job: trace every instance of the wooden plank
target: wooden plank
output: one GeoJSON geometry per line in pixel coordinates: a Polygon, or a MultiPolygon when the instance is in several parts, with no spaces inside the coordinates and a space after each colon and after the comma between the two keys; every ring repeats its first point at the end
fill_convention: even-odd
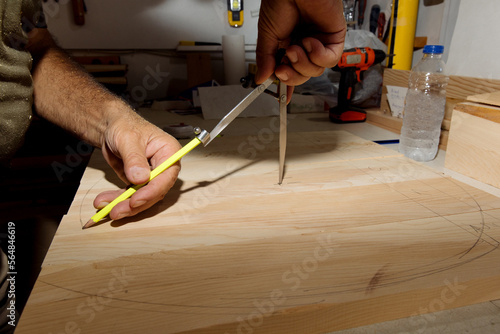
{"type": "Polygon", "coordinates": [[[500,123],[500,108],[492,106],[483,105],[474,103],[462,103],[457,105],[455,109],[456,110],[487,120],[494,123],[500,123]]]}
{"type": "MultiPolygon", "coordinates": [[[[452,111],[457,103],[463,102],[468,99],[468,95],[488,93],[488,95],[481,96],[483,100],[487,99],[487,96],[491,96],[492,100],[495,96],[493,95],[489,95],[489,93],[500,90],[500,80],[455,76],[451,76],[447,88],[447,98],[445,110],[445,115],[442,127],[445,130],[449,130],[452,111]]],[[[409,71],[389,69],[385,69],[384,74],[383,85],[385,86],[389,85],[392,86],[407,87],[410,73],[409,71]]],[[[390,110],[390,105],[381,104],[381,109],[384,111],[386,107],[390,110]]],[[[482,99],[479,95],[478,99],[482,99]]],[[[476,102],[483,102],[479,100],[476,102]]]]}
{"type": "Polygon", "coordinates": [[[384,147],[343,132],[289,133],[286,176],[282,186],[277,185],[278,135],[262,129],[256,136],[219,138],[206,148],[195,150],[185,157],[179,180],[166,198],[148,212],[117,222],[107,222],[82,232],[81,227],[95,211],[91,203],[98,192],[116,187],[117,180],[99,155],[94,155],[71,208],[59,227],[29,301],[20,320],[16,333],[79,331],[83,332],[212,333],[319,333],[358,326],[500,298],[500,251],[500,199],[449,178],[384,147]]]}
{"type": "MultiPolygon", "coordinates": [[[[445,114],[442,126],[442,129],[449,130],[451,117],[454,106],[458,103],[465,101],[465,97],[461,95],[457,96],[456,92],[461,90],[457,88],[453,88],[454,82],[458,82],[456,79],[452,80],[451,78],[448,87],[450,87],[452,93],[447,92],[447,96],[445,108],[445,114]]],[[[384,86],[391,85],[389,86],[407,87],[409,78],[410,71],[388,69],[384,69],[384,86]]],[[[387,102],[387,104],[381,104],[381,110],[385,111],[387,108],[390,116],[390,106],[387,102]]],[[[387,97],[383,95],[382,101],[387,101],[387,97]]]]}
{"type": "Polygon", "coordinates": [[[447,130],[441,130],[439,145],[438,148],[446,151],[447,149],[449,135],[449,131],[447,130]]]}
{"type": "Polygon", "coordinates": [[[451,121],[453,110],[457,104],[462,102],[464,101],[463,99],[449,98],[447,96],[445,107],[445,113],[441,129],[450,131],[451,121]]]}
{"type": "Polygon", "coordinates": [[[466,99],[468,96],[473,95],[497,91],[500,90],[500,80],[481,78],[477,78],[457,76],[450,76],[449,83],[447,89],[447,97],[455,98],[460,99],[466,99]]]}
{"type": "MultiPolygon", "coordinates": [[[[390,112],[386,108],[384,113],[382,110],[374,109],[367,109],[367,120],[366,118],[367,123],[372,124],[387,130],[395,133],[400,134],[403,122],[403,118],[393,117],[390,112]]],[[[451,123],[450,120],[444,119],[442,124],[440,137],[439,148],[445,150],[447,149],[447,145],[449,129],[451,123]]]]}
{"type": "Polygon", "coordinates": [[[496,92],[487,93],[469,96],[467,98],[468,101],[483,103],[496,106],[500,106],[500,91],[496,91],[496,92]]]}
{"type": "MultiPolygon", "coordinates": [[[[480,93],[486,95],[475,95],[478,102],[490,103],[494,104],[495,94],[489,92],[495,92],[500,89],[500,80],[454,76],[450,76],[446,94],[447,94],[445,109],[445,114],[441,128],[442,132],[440,142],[440,149],[446,149],[447,145],[448,132],[450,129],[453,110],[457,104],[465,101],[469,95],[479,94],[480,93]]],[[[402,120],[392,116],[390,110],[390,106],[387,102],[386,89],[384,88],[381,103],[380,112],[369,112],[367,118],[368,122],[376,125],[393,132],[399,133],[402,125],[402,120]]],[[[383,83],[384,87],[389,85],[392,86],[407,87],[410,73],[409,71],[389,69],[385,69],[383,83]]],[[[472,96],[471,100],[475,100],[472,96]]]]}
{"type": "Polygon", "coordinates": [[[383,85],[386,86],[391,85],[389,86],[408,87],[408,83],[410,72],[411,71],[402,70],[398,70],[386,68],[384,69],[383,78],[383,85]]]}
{"type": "Polygon", "coordinates": [[[386,108],[380,110],[376,109],[366,109],[367,115],[367,123],[375,125],[395,133],[400,134],[403,120],[402,118],[394,117],[391,115],[390,111],[386,108]]]}
{"type": "Polygon", "coordinates": [[[454,110],[449,140],[449,149],[446,155],[445,167],[483,182],[491,185],[500,189],[500,173],[499,169],[500,163],[500,107],[495,107],[472,103],[464,103],[458,105],[454,110]]]}
{"type": "Polygon", "coordinates": [[[427,45],[427,37],[425,36],[416,36],[414,40],[414,50],[416,50],[424,48],[425,45],[427,45]]]}
{"type": "MultiPolygon", "coordinates": [[[[464,100],[471,95],[494,92],[500,90],[500,80],[491,79],[456,76],[451,75],[446,92],[448,98],[460,99],[464,100]]],[[[402,87],[407,87],[410,71],[389,69],[384,69],[384,73],[383,84],[402,87]]]]}

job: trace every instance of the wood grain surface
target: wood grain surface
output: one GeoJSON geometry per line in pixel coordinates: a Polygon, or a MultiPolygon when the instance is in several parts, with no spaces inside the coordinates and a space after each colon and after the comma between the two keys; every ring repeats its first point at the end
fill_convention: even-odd
{"type": "MultiPolygon", "coordinates": [[[[456,104],[468,100],[472,101],[498,105],[500,96],[498,90],[500,90],[500,80],[457,76],[451,75],[446,90],[446,99],[445,114],[442,126],[442,133],[449,131],[452,112],[456,104]]],[[[368,115],[368,120],[379,126],[380,123],[385,124],[383,128],[399,133],[402,122],[402,119],[391,116],[390,107],[387,100],[387,91],[386,86],[391,86],[408,87],[408,82],[411,71],[388,69],[384,69],[384,75],[383,82],[384,88],[382,94],[380,110],[376,113],[372,113],[368,115]],[[386,118],[395,118],[391,121],[386,118]]],[[[446,141],[442,141],[443,146],[446,147],[446,141]]]]}
{"type": "MultiPolygon", "coordinates": [[[[500,90],[500,80],[494,79],[457,76],[451,75],[446,90],[446,94],[447,98],[459,99],[464,100],[471,95],[495,92],[500,90]]],[[[408,87],[408,83],[410,71],[388,69],[384,69],[384,85],[398,86],[403,87],[408,87]]]]}
{"type": "Polygon", "coordinates": [[[342,131],[299,133],[289,133],[285,180],[278,186],[278,136],[272,125],[251,136],[217,138],[209,147],[196,149],[185,157],[178,182],[164,200],[150,210],[136,217],[114,222],[107,221],[89,230],[80,229],[95,211],[90,203],[99,192],[121,186],[98,153],[94,155],[70,210],[59,227],[16,333],[321,333],[462,306],[500,298],[500,251],[500,199],[447,177],[423,165],[410,161],[396,152],[342,131]]]}
{"type": "MultiPolygon", "coordinates": [[[[468,99],[480,102],[490,103],[494,103],[494,99],[498,98],[498,94],[493,92],[500,90],[500,80],[477,78],[458,76],[450,76],[446,91],[446,98],[445,113],[441,128],[441,133],[439,147],[441,149],[446,150],[453,110],[457,104],[463,102],[468,99]]],[[[383,86],[380,109],[367,111],[367,122],[399,134],[401,130],[402,122],[402,118],[393,117],[390,108],[387,97],[387,86],[391,86],[408,87],[408,82],[411,71],[388,69],[384,69],[383,86]]]]}
{"type": "Polygon", "coordinates": [[[467,102],[457,105],[454,111],[452,121],[452,126],[449,139],[449,150],[446,156],[445,167],[495,187],[500,188],[500,115],[500,107],[475,103],[467,102]]]}
{"type": "Polygon", "coordinates": [[[494,91],[496,92],[492,92],[475,95],[469,96],[467,98],[468,101],[478,102],[500,107],[500,91],[494,91]]]}

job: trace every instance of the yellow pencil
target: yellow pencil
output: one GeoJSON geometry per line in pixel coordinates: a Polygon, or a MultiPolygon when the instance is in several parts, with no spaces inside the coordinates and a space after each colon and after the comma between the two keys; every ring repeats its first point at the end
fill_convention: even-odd
{"type": "Polygon", "coordinates": [[[115,206],[119,203],[125,200],[131,196],[139,189],[145,185],[167,169],[179,160],[202,142],[198,137],[196,137],[165,161],[153,170],[150,175],[149,181],[145,183],[137,185],[133,185],[107,205],[95,214],[82,228],[83,229],[89,228],[95,224],[108,215],[115,206]]]}
{"type": "MultiPolygon", "coordinates": [[[[197,136],[173,155],[151,172],[149,182],[168,168],[201,143],[206,146],[216,137],[251,103],[261,94],[265,92],[270,85],[274,82],[274,76],[267,79],[253,90],[230,111],[222,119],[214,128],[210,133],[199,128],[194,129],[197,136]]],[[[94,215],[82,228],[85,229],[92,226],[109,214],[114,206],[128,198],[147,183],[132,186],[110,203],[94,215]]]]}

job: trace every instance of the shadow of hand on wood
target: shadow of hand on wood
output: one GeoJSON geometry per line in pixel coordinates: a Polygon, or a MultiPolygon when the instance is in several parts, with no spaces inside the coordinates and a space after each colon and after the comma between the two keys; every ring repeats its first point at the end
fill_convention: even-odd
{"type": "MultiPolygon", "coordinates": [[[[203,188],[207,187],[223,180],[242,170],[243,170],[260,161],[259,159],[251,161],[244,165],[230,170],[226,173],[210,181],[202,181],[197,183],[197,184],[186,189],[181,189],[185,182],[179,179],[177,181],[167,194],[164,199],[160,201],[148,209],[134,216],[125,218],[118,221],[111,221],[111,227],[120,227],[126,224],[131,223],[139,222],[144,219],[153,217],[167,210],[176,203],[177,203],[181,196],[194,191],[198,191],[203,188]]],[[[109,222],[110,218],[106,220],[102,222],[109,222]]]]}

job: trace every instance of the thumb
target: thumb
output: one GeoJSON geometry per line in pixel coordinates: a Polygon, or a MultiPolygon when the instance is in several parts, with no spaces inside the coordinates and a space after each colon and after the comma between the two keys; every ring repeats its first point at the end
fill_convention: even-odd
{"type": "Polygon", "coordinates": [[[257,61],[257,71],[255,75],[255,82],[256,84],[260,84],[266,80],[268,78],[274,73],[275,66],[276,64],[274,55],[267,54],[263,54],[259,53],[256,57],[257,61]]]}
{"type": "Polygon", "coordinates": [[[148,160],[145,155],[146,145],[139,140],[125,140],[121,146],[120,151],[120,155],[123,161],[125,175],[128,180],[129,181],[134,184],[141,184],[149,181],[150,174],[151,170],[149,165],[148,160]]]}
{"type": "Polygon", "coordinates": [[[257,85],[263,82],[273,74],[276,66],[275,57],[276,52],[278,49],[278,39],[270,34],[265,34],[265,25],[260,23],[257,43],[256,54],[257,71],[255,75],[255,81],[257,85]]]}

